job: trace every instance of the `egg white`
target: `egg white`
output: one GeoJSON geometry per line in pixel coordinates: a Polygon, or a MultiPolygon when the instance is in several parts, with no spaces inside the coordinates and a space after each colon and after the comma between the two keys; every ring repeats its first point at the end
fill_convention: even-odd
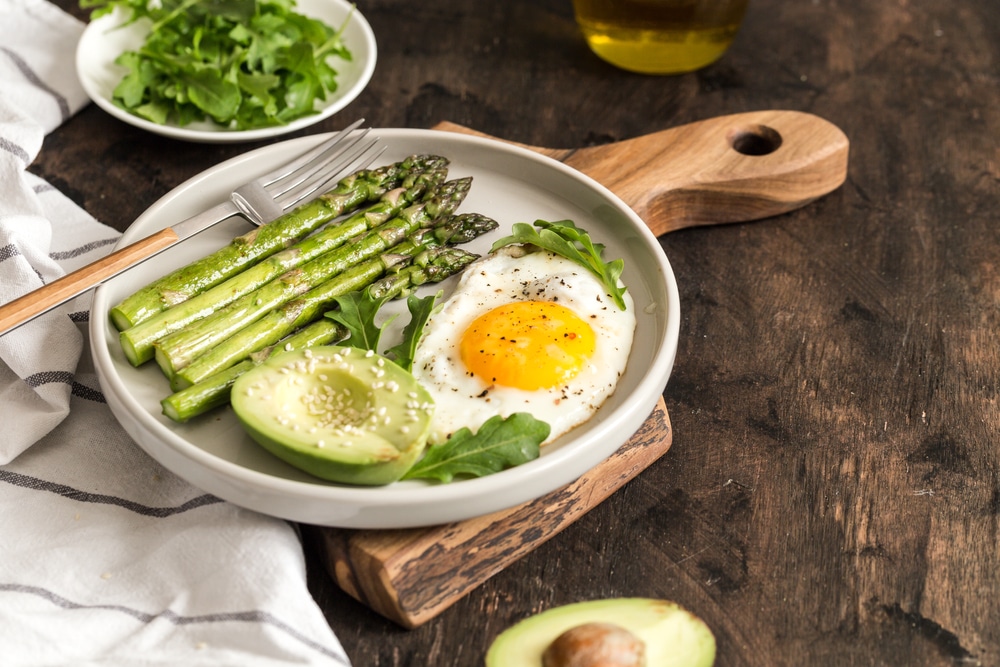
{"type": "Polygon", "coordinates": [[[570,260],[545,251],[525,253],[524,247],[515,245],[505,247],[475,262],[465,269],[453,293],[429,319],[414,356],[413,374],[431,394],[437,406],[431,426],[430,442],[443,442],[460,428],[467,427],[474,432],[489,418],[496,415],[507,416],[515,412],[527,412],[551,426],[549,442],[588,420],[613,392],[627,363],[636,324],[633,301],[627,291],[625,295],[626,310],[619,308],[596,277],[570,260]],[[507,303],[524,300],[554,301],[570,309],[591,326],[595,335],[595,351],[577,375],[559,387],[530,391],[502,386],[493,386],[469,372],[461,358],[459,346],[462,335],[473,321],[485,312],[507,303]]]}

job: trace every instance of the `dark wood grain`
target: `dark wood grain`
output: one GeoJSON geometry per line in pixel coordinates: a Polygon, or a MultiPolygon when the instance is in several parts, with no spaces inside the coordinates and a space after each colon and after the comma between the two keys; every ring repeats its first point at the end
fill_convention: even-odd
{"type": "MultiPolygon", "coordinates": [[[[718,115],[763,109],[804,110],[834,122],[852,141],[846,186],[802,209],[760,222],[677,231],[660,238],[682,289],[681,346],[665,397],[675,435],[667,455],[574,524],[417,630],[405,631],[338,590],[309,549],[310,587],[357,666],[480,665],[488,643],[506,626],[540,609],[588,598],[633,595],[671,598],[705,619],[719,639],[719,665],[1000,665],[1000,335],[1000,152],[1000,3],[984,0],[899,2],[754,0],[734,46],[721,61],[697,73],[670,78],[621,73],[591,56],[573,24],[569,0],[510,0],[503,2],[357,0],[379,37],[379,63],[370,87],[346,111],[318,128],[334,130],[360,115],[376,126],[430,127],[445,119],[514,141],[538,146],[579,147],[622,140],[718,115]]],[[[100,219],[122,230],[171,186],[249,147],[186,144],[142,134],[90,106],[48,137],[33,168],[100,219]]]]}

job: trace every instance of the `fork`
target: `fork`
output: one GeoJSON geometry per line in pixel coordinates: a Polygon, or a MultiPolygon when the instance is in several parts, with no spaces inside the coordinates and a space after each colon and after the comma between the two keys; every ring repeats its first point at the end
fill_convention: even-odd
{"type": "Polygon", "coordinates": [[[318,145],[272,171],[235,189],[227,200],[201,213],[119,249],[100,259],[0,307],[0,336],[63,304],[176,244],[234,215],[241,215],[257,227],[266,224],[331,188],[348,170],[355,171],[368,167],[382,152],[375,148],[379,138],[366,139],[370,129],[355,132],[363,122],[361,118],[318,145]]]}

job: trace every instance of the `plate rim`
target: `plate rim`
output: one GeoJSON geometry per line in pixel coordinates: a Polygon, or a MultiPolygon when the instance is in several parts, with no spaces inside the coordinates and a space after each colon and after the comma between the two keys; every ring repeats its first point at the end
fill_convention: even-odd
{"type": "MultiPolygon", "coordinates": [[[[248,130],[203,129],[166,124],[161,125],[134,115],[115,105],[100,89],[91,76],[93,70],[113,65],[113,61],[103,61],[88,53],[91,42],[101,37],[96,36],[98,30],[113,27],[114,15],[104,15],[87,23],[77,44],[75,55],[75,70],[84,92],[91,101],[111,116],[134,127],[165,137],[197,143],[211,143],[222,144],[251,142],[278,137],[308,128],[337,114],[358,98],[372,79],[377,65],[378,53],[377,41],[373,29],[362,12],[346,0],[317,0],[317,4],[328,4],[345,17],[350,16],[350,22],[344,36],[356,34],[360,42],[350,45],[355,63],[363,53],[358,78],[345,89],[338,79],[338,89],[328,96],[331,101],[314,114],[297,119],[286,125],[248,130]]],[[[314,16],[300,3],[296,8],[304,14],[314,16]]]]}
{"type": "MultiPolygon", "coordinates": [[[[148,449],[141,439],[142,434],[159,436],[162,443],[174,452],[196,460],[212,478],[210,482],[255,487],[241,491],[257,493],[261,483],[270,490],[266,495],[290,493],[296,497],[331,503],[357,496],[355,502],[370,501],[370,505],[347,516],[320,518],[288,515],[262,510],[259,506],[250,508],[294,521],[346,528],[407,528],[456,521],[508,508],[539,497],[546,493],[507,492],[508,500],[489,509],[471,514],[454,507],[440,519],[412,521],[392,521],[380,516],[389,507],[410,499],[414,488],[330,486],[282,478],[245,467],[202,449],[160,423],[136,401],[129,402],[127,388],[115,369],[108,350],[107,329],[108,289],[102,285],[95,293],[91,313],[101,313],[90,320],[90,340],[91,352],[110,406],[125,410],[136,423],[131,425],[115,415],[140,447],[174,473],[190,482],[192,476],[181,473],[148,449]]],[[[604,452],[593,460],[580,474],[584,473],[611,455],[645,422],[661,396],[676,356],[680,322],[679,290],[669,261],[653,234],[637,214],[606,187],[579,171],[541,153],[497,139],[430,129],[376,128],[371,133],[391,139],[395,136],[441,137],[515,154],[561,172],[593,189],[604,199],[615,204],[618,211],[631,219],[637,232],[654,248],[667,295],[666,331],[660,351],[631,394],[646,397],[644,401],[628,401],[619,406],[616,419],[594,426],[592,438],[618,435],[622,422],[630,424],[628,437],[619,440],[614,449],[604,452]]],[[[533,479],[566,465],[566,447],[517,468],[473,480],[429,486],[421,489],[433,505],[447,505],[466,498],[473,487],[482,495],[509,491],[510,475],[528,467],[533,479]]],[[[255,149],[226,160],[186,180],[152,204],[123,234],[118,246],[136,240],[141,224],[171,202],[207,181],[273,150],[319,141],[333,133],[327,133],[291,139],[255,149]]],[[[215,488],[206,490],[245,508],[249,505],[229,498],[215,488]]]]}

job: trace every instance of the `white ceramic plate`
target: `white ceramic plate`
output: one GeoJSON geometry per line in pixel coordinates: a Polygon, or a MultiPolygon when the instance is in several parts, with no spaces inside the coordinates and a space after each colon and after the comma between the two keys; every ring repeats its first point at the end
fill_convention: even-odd
{"type": "Polygon", "coordinates": [[[187,141],[209,143],[230,143],[254,141],[271,138],[300,130],[319,122],[343,109],[359,95],[371,79],[376,65],[377,47],[373,31],[363,15],[344,0],[298,0],[296,10],[307,16],[320,19],[334,28],[341,26],[350,14],[350,19],[343,33],[343,38],[353,57],[351,61],[336,60],[330,62],[338,72],[336,91],[317,105],[317,114],[301,118],[283,126],[241,131],[230,130],[208,121],[192,123],[185,126],[156,124],[129,113],[112,102],[113,91],[127,70],[114,62],[121,53],[140,48],[148,29],[137,23],[116,30],[125,16],[120,10],[92,21],[85,30],[77,47],[76,62],[78,77],[89,98],[108,113],[129,124],[157,134],[187,141]]]}
{"type": "MultiPolygon", "coordinates": [[[[539,459],[490,476],[444,484],[405,481],[384,487],[363,488],[338,485],[313,478],[267,453],[244,433],[228,406],[181,426],[161,415],[159,401],[170,391],[155,362],[133,369],[122,353],[106,312],[136,287],[225,245],[232,237],[247,230],[249,223],[233,218],[173,248],[99,287],[95,295],[90,326],[92,353],[110,409],[141,448],[173,472],[205,490],[241,506],[304,523],[355,528],[410,527],[446,523],[501,510],[538,497],[571,482],[617,450],[647,419],[665,386],[675,357],[679,328],[679,298],[673,273],[658,243],[641,220],[610,191],[575,170],[533,152],[501,142],[432,130],[385,129],[373,131],[388,148],[380,160],[386,164],[416,153],[435,153],[451,159],[449,178],[473,176],[473,186],[459,212],[480,212],[496,219],[500,229],[463,247],[484,254],[495,239],[508,234],[514,222],[572,219],[607,247],[606,258],[625,258],[623,278],[635,301],[637,328],[630,359],[616,391],[590,421],[545,447],[539,459]]],[[[314,135],[271,145],[229,160],[188,181],[158,201],[129,228],[121,243],[132,242],[216,204],[237,186],[300,153],[323,137],[314,135]]],[[[450,288],[455,278],[435,286],[426,286],[423,293],[450,288]]],[[[392,305],[405,313],[405,305],[397,302],[392,305]]],[[[393,344],[390,331],[382,344],[393,344]]]]}

